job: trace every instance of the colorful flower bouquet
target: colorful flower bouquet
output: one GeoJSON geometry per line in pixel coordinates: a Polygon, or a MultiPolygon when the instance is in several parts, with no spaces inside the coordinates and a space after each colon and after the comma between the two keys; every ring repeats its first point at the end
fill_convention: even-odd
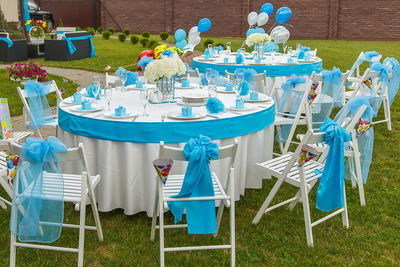
{"type": "Polygon", "coordinates": [[[30,62],[29,64],[16,63],[12,65],[7,67],[8,72],[9,70],[9,75],[10,79],[16,81],[20,81],[24,79],[29,79],[36,80],[36,78],[39,82],[43,82],[48,80],[47,77],[47,73],[44,69],[37,65],[30,59],[29,58],[30,62]]]}
{"type": "Polygon", "coordinates": [[[27,25],[31,24],[33,26],[32,27],[29,32],[31,43],[36,44],[40,44],[44,42],[43,40],[44,40],[45,35],[48,31],[46,21],[39,20],[35,21],[30,20],[25,24],[27,25]]]}

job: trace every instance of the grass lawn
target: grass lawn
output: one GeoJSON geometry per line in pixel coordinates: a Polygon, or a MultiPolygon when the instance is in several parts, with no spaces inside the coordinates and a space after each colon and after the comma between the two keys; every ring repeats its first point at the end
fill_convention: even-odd
{"type": "MultiPolygon", "coordinates": [[[[292,211],[288,211],[284,206],[265,215],[256,227],[250,223],[276,180],[264,180],[262,189],[256,190],[247,189],[245,195],[236,204],[236,257],[238,266],[297,265],[303,266],[348,265],[352,266],[371,265],[389,266],[398,265],[400,261],[400,208],[400,162],[400,97],[398,96],[391,107],[393,131],[389,132],[384,124],[375,125],[375,139],[373,160],[365,190],[367,207],[359,206],[358,189],[352,189],[350,183],[346,181],[350,228],[346,229],[342,226],[341,217],[337,216],[313,228],[315,248],[307,248],[302,209],[300,204],[292,211]]],[[[157,266],[159,262],[159,241],[157,235],[155,244],[149,241],[151,225],[151,219],[144,213],[128,216],[124,215],[122,209],[107,213],[100,213],[105,238],[104,242],[99,242],[94,231],[86,231],[85,246],[85,266],[157,266]]],[[[376,50],[386,56],[400,57],[399,42],[319,41],[291,41],[288,45],[293,46],[298,42],[318,49],[318,54],[324,61],[324,68],[339,67],[344,71],[349,68],[361,51],[376,50]]],[[[38,61],[42,64],[81,68],[102,71],[106,65],[118,66],[133,63],[139,51],[130,43],[94,38],[98,58],[63,63],[38,61]]],[[[229,251],[210,251],[176,252],[166,253],[166,266],[229,266],[229,251]]],[[[18,248],[17,253],[17,265],[44,266],[76,266],[76,254],[18,248]]],[[[225,243],[229,242],[229,229],[228,212],[225,212],[221,231],[218,237],[188,235],[184,229],[166,230],[166,245],[171,246],[225,243]]],[[[9,223],[10,209],[0,211],[0,241],[3,248],[0,252],[0,266],[9,265],[9,223]]],[[[54,245],[77,247],[78,231],[64,228],[61,237],[54,245]]],[[[16,85],[9,86],[9,82],[0,71],[2,88],[0,96],[10,97],[14,94],[16,85]],[[10,88],[4,93],[3,88],[10,88]]],[[[79,223],[79,215],[71,204],[66,204],[65,223],[79,223]]],[[[291,187],[284,185],[281,189],[276,201],[286,199],[293,196],[296,192],[291,187]]],[[[315,207],[316,186],[310,195],[313,221],[325,214],[317,211],[315,207]]],[[[235,49],[241,45],[242,39],[230,39],[235,49]]],[[[171,214],[167,213],[168,224],[174,222],[171,214]]],[[[93,218],[89,214],[87,223],[93,225],[93,218]]],[[[226,42],[227,38],[218,38],[216,42],[226,42]]],[[[75,87],[71,84],[67,89],[68,94],[75,87]]],[[[377,120],[384,118],[382,109],[377,120]]],[[[5,196],[4,192],[0,189],[0,195],[5,196]]],[[[9,101],[15,103],[20,99],[9,101]]]]}

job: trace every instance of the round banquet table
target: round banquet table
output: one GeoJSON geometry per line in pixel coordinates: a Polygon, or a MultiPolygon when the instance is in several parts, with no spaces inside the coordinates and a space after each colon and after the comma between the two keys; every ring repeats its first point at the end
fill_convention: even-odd
{"type": "MultiPolygon", "coordinates": [[[[172,146],[183,147],[190,137],[196,137],[200,134],[206,135],[222,146],[232,143],[236,137],[240,141],[235,164],[235,181],[236,189],[235,196],[237,200],[244,194],[245,188],[261,188],[263,175],[254,168],[255,163],[272,158],[275,110],[275,103],[271,99],[267,102],[246,104],[253,109],[246,112],[225,112],[214,117],[210,116],[194,120],[177,120],[165,115],[171,112],[180,111],[182,107],[176,103],[156,104],[148,104],[148,117],[139,116],[134,122],[130,119],[114,119],[104,116],[102,112],[85,113],[74,111],[75,106],[68,105],[64,100],[59,107],[59,119],[58,138],[69,147],[75,147],[80,143],[84,143],[91,174],[101,174],[101,180],[96,190],[99,211],[106,212],[116,209],[123,209],[125,214],[130,215],[140,212],[146,212],[148,216],[152,216],[156,189],[156,173],[152,164],[153,160],[158,158],[159,142],[164,141],[172,146]]],[[[142,113],[143,109],[139,96],[140,92],[136,90],[122,92],[114,90],[111,105],[111,110],[120,105],[126,107],[127,112],[142,113]]],[[[228,160],[212,161],[212,168],[223,183],[227,175],[228,160]]],[[[226,108],[234,105],[235,95],[218,93],[217,96],[224,104],[226,108]]],[[[64,163],[63,170],[73,172],[80,172],[80,165],[76,163],[64,163]]],[[[186,166],[183,162],[173,164],[171,173],[184,173],[186,166]]],[[[207,114],[204,107],[193,107],[193,112],[207,114]]],[[[193,92],[200,89],[176,90],[177,97],[189,91],[193,92]]],[[[99,106],[106,106],[103,99],[98,102],[99,106]]]]}
{"type": "Polygon", "coordinates": [[[266,77],[275,77],[290,76],[294,74],[299,75],[311,75],[314,70],[317,74],[322,71],[322,58],[312,56],[311,59],[307,61],[303,60],[299,60],[295,57],[291,57],[293,61],[292,63],[288,63],[288,56],[286,55],[279,54],[272,56],[268,53],[264,53],[264,59],[258,64],[256,65],[252,55],[248,53],[245,54],[245,59],[243,64],[236,64],[235,57],[236,57],[235,52],[227,58],[229,58],[228,63],[224,63],[222,55],[215,57],[210,60],[205,60],[203,56],[196,57],[192,59],[192,68],[194,69],[198,68],[201,73],[205,72],[206,68],[211,68],[218,71],[220,75],[225,75],[225,70],[232,74],[237,68],[253,69],[258,73],[262,73],[266,71],[266,77]]]}

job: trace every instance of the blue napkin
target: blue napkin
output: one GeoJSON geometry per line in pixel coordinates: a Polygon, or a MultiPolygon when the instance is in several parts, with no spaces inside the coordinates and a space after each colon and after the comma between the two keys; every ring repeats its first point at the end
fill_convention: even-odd
{"type": "MultiPolygon", "coordinates": [[[[89,85],[89,87],[87,89],[87,94],[88,96],[93,98],[95,97],[93,92],[94,88],[95,85],[89,85]]],[[[100,88],[100,91],[97,97],[99,100],[101,93],[102,95],[102,90],[100,88]]]]}
{"type": "Polygon", "coordinates": [[[209,49],[205,49],[204,54],[204,59],[209,59],[210,57],[210,53],[209,49]]]}
{"type": "Polygon", "coordinates": [[[120,107],[115,108],[115,116],[125,116],[126,114],[126,108],[122,106],[118,106],[120,107]]]}
{"type": "MultiPolygon", "coordinates": [[[[136,82],[139,78],[139,76],[137,72],[135,72],[127,71],[127,79],[125,83],[125,86],[131,85],[136,83],[136,82]]],[[[121,71],[125,70],[124,68],[120,67],[119,67],[115,73],[116,76],[120,77],[120,75],[121,71]]]]}
{"type": "MultiPolygon", "coordinates": [[[[212,141],[209,137],[200,135],[199,138],[192,138],[188,141],[183,150],[185,159],[188,160],[188,164],[185,175],[182,187],[179,193],[171,197],[172,198],[201,197],[208,196],[214,196],[213,184],[209,164],[211,158],[217,159],[219,156],[218,144],[212,142],[212,141]]],[[[204,201],[168,202],[168,205],[175,218],[175,223],[181,221],[183,212],[186,208],[186,214],[189,234],[206,234],[215,233],[217,229],[216,225],[215,204],[215,200],[208,200],[204,201]]]]}
{"type": "Polygon", "coordinates": [[[298,57],[296,58],[300,59],[304,59],[305,55],[305,52],[302,50],[300,50],[298,54],[298,57]]]}
{"type": "Polygon", "coordinates": [[[224,103],[223,105],[222,101],[215,97],[211,98],[208,98],[206,105],[206,108],[209,113],[216,113],[223,112],[224,110],[224,103]]]}
{"type": "Polygon", "coordinates": [[[239,86],[240,95],[243,96],[247,95],[248,93],[249,95],[250,88],[249,83],[247,81],[243,81],[239,86]]]}
{"type": "Polygon", "coordinates": [[[238,64],[242,64],[244,60],[244,58],[242,54],[240,53],[238,53],[235,59],[236,63],[238,64]]]}
{"type": "Polygon", "coordinates": [[[303,46],[302,45],[300,49],[302,50],[300,51],[309,52],[311,51],[310,47],[303,46]]]}

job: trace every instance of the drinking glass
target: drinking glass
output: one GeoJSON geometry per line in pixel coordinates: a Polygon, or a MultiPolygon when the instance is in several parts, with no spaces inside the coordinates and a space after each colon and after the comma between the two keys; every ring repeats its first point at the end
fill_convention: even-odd
{"type": "Polygon", "coordinates": [[[143,106],[143,112],[142,116],[147,117],[145,116],[149,116],[150,115],[146,113],[146,109],[148,102],[148,91],[146,90],[140,90],[140,101],[143,106]]]}
{"type": "Polygon", "coordinates": [[[122,70],[120,73],[120,79],[122,83],[122,90],[125,91],[125,84],[127,80],[127,72],[126,70],[122,70]]]}
{"type": "Polygon", "coordinates": [[[85,87],[78,86],[76,90],[77,90],[77,93],[81,93],[81,90],[85,87]]]}
{"type": "Polygon", "coordinates": [[[231,42],[227,42],[226,47],[227,52],[228,50],[228,54],[232,53],[231,52],[231,42]]]}
{"type": "Polygon", "coordinates": [[[237,99],[239,97],[240,93],[240,85],[242,81],[240,78],[235,78],[233,84],[233,88],[237,99]]]}
{"type": "Polygon", "coordinates": [[[284,52],[284,54],[286,54],[287,48],[287,44],[285,41],[282,45],[284,52]]]}
{"type": "Polygon", "coordinates": [[[293,48],[292,47],[288,47],[288,56],[291,57],[293,53],[293,48]]]}
{"type": "Polygon", "coordinates": [[[296,52],[299,53],[301,49],[301,45],[302,44],[298,43],[296,45],[296,52]]]}
{"type": "Polygon", "coordinates": [[[214,71],[210,68],[207,68],[206,71],[206,77],[208,84],[207,88],[209,92],[209,97],[210,95],[211,85],[212,75],[212,71],[214,71]]]}
{"type": "Polygon", "coordinates": [[[110,104],[111,106],[112,94],[112,89],[110,89],[106,88],[105,91],[105,99],[107,103],[108,108],[109,112],[111,109],[110,104]]]}

